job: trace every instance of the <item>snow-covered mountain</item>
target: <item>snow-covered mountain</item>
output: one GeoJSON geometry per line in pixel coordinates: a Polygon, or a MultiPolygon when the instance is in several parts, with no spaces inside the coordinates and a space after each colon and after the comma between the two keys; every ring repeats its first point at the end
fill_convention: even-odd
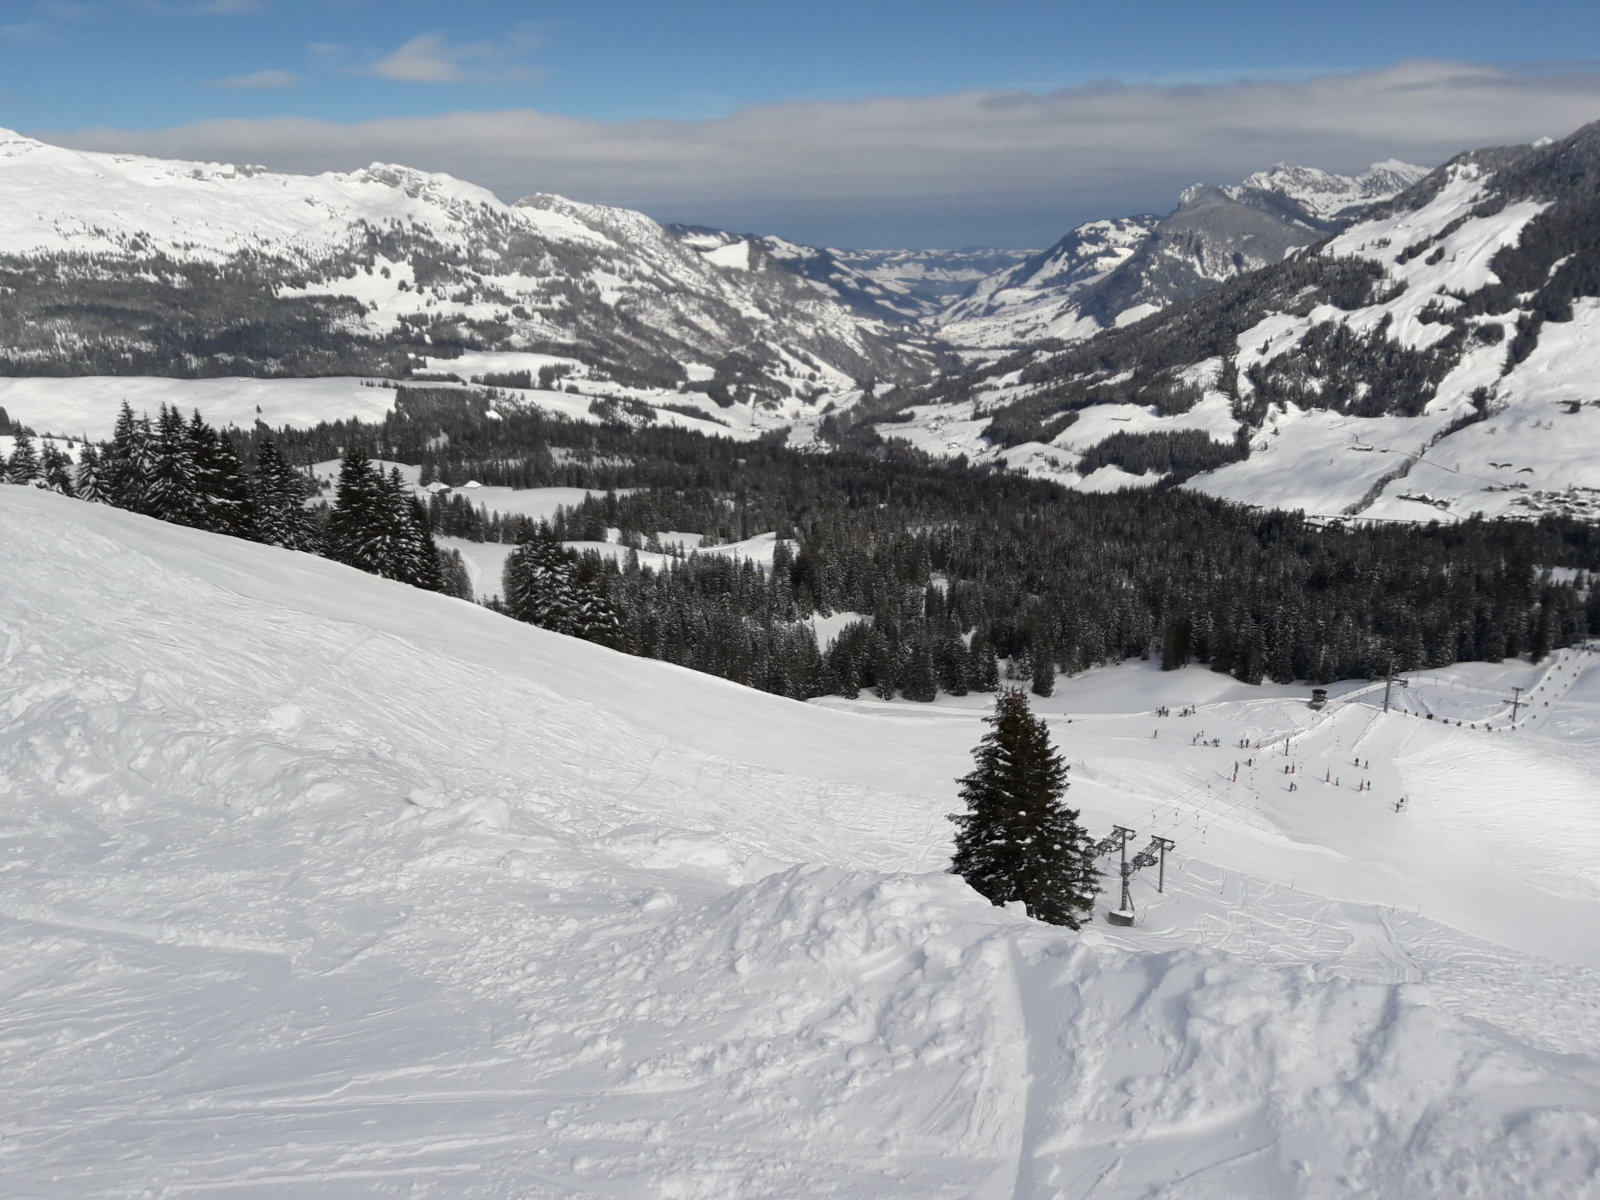
{"type": "Polygon", "coordinates": [[[677,226],[672,230],[703,252],[716,256],[739,255],[739,251],[726,249],[738,241],[748,244],[759,258],[762,252],[824,293],[867,318],[905,325],[922,319],[935,329],[940,312],[980,283],[1034,255],[1028,250],[967,249],[869,250],[825,248],[796,243],[779,236],[739,235],[703,227],[677,226]]]}
{"type": "Polygon", "coordinates": [[[748,269],[778,269],[801,278],[818,292],[868,320],[908,328],[930,307],[893,278],[882,282],[842,261],[841,252],[795,243],[778,236],[740,235],[700,226],[670,226],[673,233],[712,262],[746,263],[748,269]]]}
{"type": "Polygon", "coordinates": [[[1314,168],[1280,163],[1269,169],[1249,175],[1240,187],[1223,189],[1240,195],[1251,191],[1277,194],[1291,200],[1312,217],[1328,221],[1344,219],[1360,208],[1394,197],[1411,186],[1428,173],[1426,168],[1392,159],[1375,164],[1357,176],[1346,176],[1314,168]]]}
{"type": "Polygon", "coordinates": [[[886,288],[905,293],[924,306],[927,313],[937,312],[968,291],[981,280],[1012,267],[1037,252],[1025,249],[976,248],[972,249],[902,249],[898,250],[834,249],[827,252],[840,262],[886,288]]]}
{"type": "Polygon", "coordinates": [[[957,345],[974,348],[1019,346],[1045,339],[1077,340],[1138,319],[1235,276],[1281,260],[1287,251],[1319,240],[1363,208],[1401,192],[1426,174],[1426,169],[1391,160],[1354,177],[1281,164],[1233,186],[1194,186],[1184,192],[1176,209],[1163,218],[1141,216],[1090,222],[1073,230],[1052,248],[982,282],[936,317],[942,335],[957,345]]]}
{"type": "MultiPolygon", "coordinates": [[[[925,406],[886,430],[940,452],[993,456],[1093,489],[1148,485],[1177,474],[1193,487],[1246,502],[1326,513],[1421,519],[1475,513],[1600,515],[1600,408],[1593,382],[1600,360],[1600,123],[1557,143],[1465,153],[1317,244],[1080,345],[1017,353],[974,374],[959,402],[925,406]]],[[[1242,211],[1241,201],[1212,195],[1190,199],[1242,211]]],[[[1149,260],[1156,235],[1128,261],[1149,260]]]]}
{"type": "Polygon", "coordinates": [[[347,174],[294,176],[254,168],[69,151],[0,131],[0,321],[7,330],[0,369],[10,374],[316,374],[400,371],[417,354],[446,355],[455,348],[534,351],[576,357],[627,383],[702,386],[720,372],[767,397],[847,386],[852,379],[909,380],[929,373],[931,356],[889,320],[864,316],[792,274],[730,255],[704,255],[643,214],[539,194],[509,205],[485,190],[450,177],[382,164],[347,174]]]}
{"type": "Polygon", "coordinates": [[[7,968],[0,1018],[0,1168],[8,1195],[446,1195],[463,1200],[595,1196],[1025,1200],[1520,1196],[1576,1200],[1593,1193],[1600,1089],[1598,813],[1600,673],[1592,654],[1417,674],[1402,712],[1381,713],[1382,687],[1336,685],[1331,707],[1312,713],[1298,689],[1248,688],[1212,671],[1134,664],[1090,676],[1035,704],[1073,764],[1070,800],[1097,835],[1115,823],[1175,841],[1160,894],[1148,870],[1134,879],[1138,927],[1060,930],[993,907],[947,872],[950,810],[987,702],[798,704],[579,642],[334,564],[14,486],[0,492],[0,659],[0,946],[7,968]],[[1500,728],[1511,685],[1545,706],[1516,733],[1500,728]],[[1157,704],[1197,713],[1152,724],[1157,704]]]}
{"type": "Polygon", "coordinates": [[[1101,327],[1098,321],[1082,312],[1081,296],[1121,267],[1143,246],[1160,221],[1152,215],[1091,221],[1074,229],[1056,244],[1009,269],[984,278],[936,317],[944,336],[962,345],[1016,344],[1045,339],[1071,340],[1095,334],[1101,327]]]}

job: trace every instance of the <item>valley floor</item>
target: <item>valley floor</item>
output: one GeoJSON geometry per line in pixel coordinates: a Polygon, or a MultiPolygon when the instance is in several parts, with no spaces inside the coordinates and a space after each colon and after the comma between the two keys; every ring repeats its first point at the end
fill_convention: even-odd
{"type": "Polygon", "coordinates": [[[1600,656],[1575,648],[1542,663],[1477,664],[1417,675],[1388,714],[1380,686],[1343,684],[1317,713],[1301,688],[1247,688],[1199,668],[1165,674],[1144,663],[1090,672],[1035,704],[1073,768],[1070,798],[1097,837],[1116,823],[1176,840],[1159,894],[1153,869],[1133,879],[1138,926],[1062,931],[988,905],[946,873],[955,789],[989,701],[792,703],[654,662],[631,659],[312,558],[213,537],[23,488],[0,491],[0,1117],[0,1179],[12,1197],[830,1197],[1119,1198],[1596,1196],[1600,1181],[1600,656]],[[1530,702],[1509,729],[1511,686],[1530,702]]]}

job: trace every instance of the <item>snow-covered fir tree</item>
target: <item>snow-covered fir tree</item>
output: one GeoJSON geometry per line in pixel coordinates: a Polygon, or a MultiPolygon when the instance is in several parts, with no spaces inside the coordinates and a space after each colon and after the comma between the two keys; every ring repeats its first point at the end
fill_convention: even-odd
{"type": "Polygon", "coordinates": [[[286,548],[316,552],[319,540],[316,522],[303,506],[307,485],[306,479],[282,458],[271,439],[260,441],[256,449],[255,468],[251,477],[251,487],[256,515],[256,537],[265,543],[286,548]]]}
{"type": "Polygon", "coordinates": [[[105,461],[98,447],[86,441],[79,453],[75,476],[75,493],[77,497],[91,502],[108,503],[110,496],[105,474],[105,461]]]}
{"type": "Polygon", "coordinates": [[[599,562],[581,558],[547,533],[520,545],[507,556],[502,572],[503,607],[513,617],[550,630],[617,648],[623,648],[624,632],[620,613],[605,592],[605,579],[599,562]]]}
{"type": "Polygon", "coordinates": [[[76,494],[71,458],[54,441],[46,441],[40,455],[39,484],[48,489],[70,497],[76,494]]]}
{"type": "Polygon", "coordinates": [[[108,501],[114,506],[136,512],[148,512],[147,495],[150,486],[152,429],[148,416],[136,418],[128,402],[124,401],[117,417],[111,442],[102,456],[104,483],[108,501]]]}
{"type": "Polygon", "coordinates": [[[459,550],[453,548],[439,552],[440,583],[438,588],[443,594],[470,601],[474,594],[470,575],[459,550]]]}
{"type": "Polygon", "coordinates": [[[967,812],[950,816],[958,827],[951,870],[996,905],[1020,900],[1034,919],[1077,929],[1091,910],[1099,885],[1088,834],[1079,822],[1079,812],[1066,807],[1062,799],[1068,786],[1066,765],[1052,747],[1045,723],[1031,713],[1023,690],[1009,687],[998,694],[994,713],[984,720],[993,727],[974,750],[975,769],[959,781],[967,812]]]}
{"type": "Polygon", "coordinates": [[[180,412],[162,403],[154,428],[154,436],[150,449],[150,467],[145,499],[145,511],[162,520],[182,525],[201,526],[203,513],[196,487],[196,466],[191,448],[188,428],[180,412]]]}
{"type": "Polygon", "coordinates": [[[576,634],[575,618],[579,597],[575,581],[574,556],[552,537],[538,537],[520,545],[507,556],[502,571],[502,597],[507,613],[517,619],[560,633],[576,634]]]}
{"type": "Polygon", "coordinates": [[[342,457],[334,503],[329,513],[325,529],[326,554],[331,558],[371,573],[379,573],[383,555],[385,531],[382,515],[384,504],[384,481],[364,451],[358,445],[350,445],[342,457]]]}
{"type": "Polygon", "coordinates": [[[41,477],[41,461],[31,436],[26,428],[18,431],[12,452],[6,463],[6,475],[9,482],[24,485],[31,484],[41,477]]]}
{"type": "Polygon", "coordinates": [[[193,465],[198,521],[202,528],[238,537],[253,539],[256,535],[256,515],[254,501],[241,464],[228,438],[218,435],[195,410],[187,428],[188,446],[193,465]]]}

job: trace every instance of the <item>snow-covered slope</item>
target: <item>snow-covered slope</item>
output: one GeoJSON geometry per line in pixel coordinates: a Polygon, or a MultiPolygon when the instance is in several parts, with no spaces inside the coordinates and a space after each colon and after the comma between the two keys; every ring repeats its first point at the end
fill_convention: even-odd
{"type": "Polygon", "coordinates": [[[1091,337],[1103,329],[1127,324],[1235,276],[1281,260],[1289,250],[1312,243],[1349,220],[1351,213],[1401,192],[1427,174],[1425,169],[1391,160],[1355,177],[1281,164],[1248,177],[1242,185],[1216,187],[1197,185],[1184,192],[1176,209],[1163,218],[1140,216],[1090,222],[1073,230],[1047,251],[983,281],[937,316],[941,334],[959,346],[980,349],[1024,345],[1046,339],[1071,341],[1091,337]]]}
{"type": "Polygon", "coordinates": [[[954,783],[980,730],[981,697],[935,705],[798,705],[666,666],[617,655],[308,557],[230,541],[24,488],[0,494],[0,869],[1,1173],[9,1195],[576,1196],[1014,1198],[1535,1196],[1579,1200],[1600,1185],[1598,816],[1600,680],[1593,657],[1569,652],[1545,668],[1476,666],[1417,679],[1406,706],[1436,715],[1380,714],[1360,688],[1316,714],[1291,690],[1245,689],[1209,671],[1106,670],[1038,702],[1074,766],[1073,800],[1097,834],[1114,822],[1176,838],[1164,895],[1137,877],[1138,929],[1057,931],[988,905],[944,873],[954,783]],[[1534,720],[1507,733],[1501,699],[1512,682],[1532,690],[1534,720]],[[1158,703],[1199,705],[1190,718],[1151,718],[1158,703]]]}
{"type": "MultiPolygon", "coordinates": [[[[994,458],[1086,488],[1149,486],[1178,473],[1199,489],[1244,502],[1327,514],[1426,520],[1471,515],[1600,514],[1600,413],[1591,381],[1600,362],[1600,199],[1600,124],[1555,143],[1463,154],[1344,229],[1282,262],[1233,279],[1128,327],[1104,331],[1080,348],[1017,353],[978,372],[960,401],[916,408],[910,421],[883,428],[937,452],[994,458]]],[[[1308,207],[1324,179],[1278,167],[1308,207]]],[[[1330,184],[1326,194],[1340,200],[1350,191],[1330,184]]]]}
{"type": "Polygon", "coordinates": [[[401,370],[414,353],[448,354],[459,348],[566,353],[602,367],[621,382],[672,386],[724,368],[766,399],[848,385],[853,378],[909,379],[928,372],[928,357],[785,271],[754,271],[701,255],[643,214],[538,194],[514,204],[451,177],[381,163],[349,174],[285,175],[254,168],[69,151],[0,130],[0,367],[12,374],[334,374],[401,370]]]}

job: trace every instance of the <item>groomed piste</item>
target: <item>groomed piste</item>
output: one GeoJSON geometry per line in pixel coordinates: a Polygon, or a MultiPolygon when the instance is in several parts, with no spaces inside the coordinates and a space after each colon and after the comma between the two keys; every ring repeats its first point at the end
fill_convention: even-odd
{"type": "Polygon", "coordinates": [[[1341,684],[1318,712],[1302,687],[1248,688],[1199,668],[1164,674],[1147,663],[1089,672],[1035,703],[1073,769],[1069,799],[1097,837],[1116,824],[1174,839],[1162,894],[1149,870],[1133,879],[1137,926],[1063,931],[989,905],[946,872],[955,790],[988,703],[978,695],[926,705],[788,701],[562,637],[310,557],[229,540],[14,486],[0,494],[0,1191],[15,1197],[679,1197],[1077,1198],[1592,1197],[1600,1190],[1600,656],[1575,647],[1541,663],[1478,664],[1416,675],[1384,714],[1382,687],[1341,684]]]}

